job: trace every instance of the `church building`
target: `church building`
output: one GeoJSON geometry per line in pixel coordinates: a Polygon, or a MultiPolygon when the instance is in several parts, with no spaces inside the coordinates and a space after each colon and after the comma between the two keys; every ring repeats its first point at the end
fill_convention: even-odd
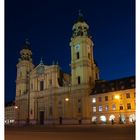
{"type": "Polygon", "coordinates": [[[95,81],[99,79],[99,70],[94,60],[93,54],[94,44],[91,37],[89,33],[89,26],[85,21],[83,16],[80,12],[78,18],[74,24],[72,28],[72,35],[70,43],[71,53],[71,62],[70,66],[71,70],[71,74],[64,73],[60,68],[59,64],[45,65],[41,59],[40,63],[36,66],[34,65],[32,59],[32,52],[30,46],[30,44],[27,40],[25,43],[22,50],[20,52],[20,56],[19,61],[17,65],[16,93],[16,106],[18,106],[16,120],[20,121],[20,123],[24,123],[28,121],[29,123],[38,124],[45,124],[54,123],[58,124],[64,123],[69,124],[74,123],[72,124],[83,123],[90,123],[92,114],[91,110],[90,100],[89,96],[95,84],[95,81]]]}
{"type": "MultiPolygon", "coordinates": [[[[108,94],[111,92],[110,90],[105,92],[96,91],[99,80],[99,69],[96,64],[93,53],[94,51],[94,44],[92,38],[89,33],[89,27],[81,13],[79,13],[78,19],[74,24],[72,28],[72,35],[70,40],[71,56],[71,65],[70,63],[71,74],[63,72],[58,64],[54,64],[50,65],[44,64],[42,58],[37,66],[33,64],[31,47],[29,42],[27,40],[25,43],[22,50],[20,52],[20,57],[17,66],[16,89],[16,97],[15,101],[16,105],[16,122],[23,124],[27,123],[32,124],[88,124],[93,122],[102,122],[102,111],[98,111],[97,107],[102,106],[101,109],[103,107],[100,102],[95,107],[95,99],[100,93],[100,97],[106,95],[102,93],[106,93],[108,94]],[[98,117],[100,121],[97,119],[98,117]]],[[[130,90],[136,88],[134,86],[130,86],[130,90]]],[[[98,89],[107,89],[100,86],[98,89]]],[[[116,94],[115,89],[111,95],[116,94]]],[[[133,107],[133,115],[135,111],[135,107],[133,107]]],[[[127,94],[129,91],[129,87],[127,89],[127,94]]],[[[132,90],[132,93],[135,93],[134,90],[132,90]]],[[[135,98],[133,95],[133,101],[135,98]]],[[[134,84],[134,79],[132,83],[134,84]]],[[[107,118],[109,118],[109,113],[107,118]]],[[[108,97],[111,98],[112,96],[108,97]]],[[[106,86],[106,84],[103,85],[106,86]]]]}

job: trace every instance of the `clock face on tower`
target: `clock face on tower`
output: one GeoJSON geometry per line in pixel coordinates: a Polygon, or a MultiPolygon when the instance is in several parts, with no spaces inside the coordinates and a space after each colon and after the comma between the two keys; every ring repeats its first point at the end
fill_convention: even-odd
{"type": "Polygon", "coordinates": [[[76,52],[78,52],[80,49],[80,44],[77,44],[75,47],[76,52]]]}

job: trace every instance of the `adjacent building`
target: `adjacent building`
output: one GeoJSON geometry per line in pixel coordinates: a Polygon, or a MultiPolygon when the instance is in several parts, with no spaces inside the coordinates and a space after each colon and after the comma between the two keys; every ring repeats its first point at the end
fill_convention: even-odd
{"type": "Polygon", "coordinates": [[[135,112],[136,106],[135,87],[135,77],[133,76],[131,77],[129,77],[115,80],[107,81],[97,81],[94,88],[92,94],[91,92],[92,100],[92,109],[93,113],[92,120],[93,123],[111,123],[112,121],[116,123],[134,123],[135,121],[135,112]]]}
{"type": "Polygon", "coordinates": [[[7,103],[5,106],[5,124],[7,125],[11,125],[15,123],[16,115],[16,110],[15,103],[13,102],[9,102],[11,103],[7,103]]]}

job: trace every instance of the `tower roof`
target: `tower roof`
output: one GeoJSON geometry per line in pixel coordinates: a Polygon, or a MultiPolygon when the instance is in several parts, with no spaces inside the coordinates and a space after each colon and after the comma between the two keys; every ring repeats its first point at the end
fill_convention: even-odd
{"type": "Polygon", "coordinates": [[[76,21],[77,22],[85,22],[84,17],[84,16],[81,11],[82,10],[79,10],[78,17],[76,21]]]}
{"type": "Polygon", "coordinates": [[[28,39],[26,39],[23,46],[23,49],[27,49],[31,50],[30,45],[30,43],[28,39]]]}

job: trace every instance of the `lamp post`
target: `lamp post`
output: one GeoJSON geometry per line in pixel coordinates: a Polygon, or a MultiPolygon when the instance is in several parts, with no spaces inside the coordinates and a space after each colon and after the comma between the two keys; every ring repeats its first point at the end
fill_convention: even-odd
{"type": "Polygon", "coordinates": [[[17,118],[17,123],[19,127],[19,107],[18,106],[14,106],[14,108],[16,112],[17,116],[16,114],[17,118]]]}

